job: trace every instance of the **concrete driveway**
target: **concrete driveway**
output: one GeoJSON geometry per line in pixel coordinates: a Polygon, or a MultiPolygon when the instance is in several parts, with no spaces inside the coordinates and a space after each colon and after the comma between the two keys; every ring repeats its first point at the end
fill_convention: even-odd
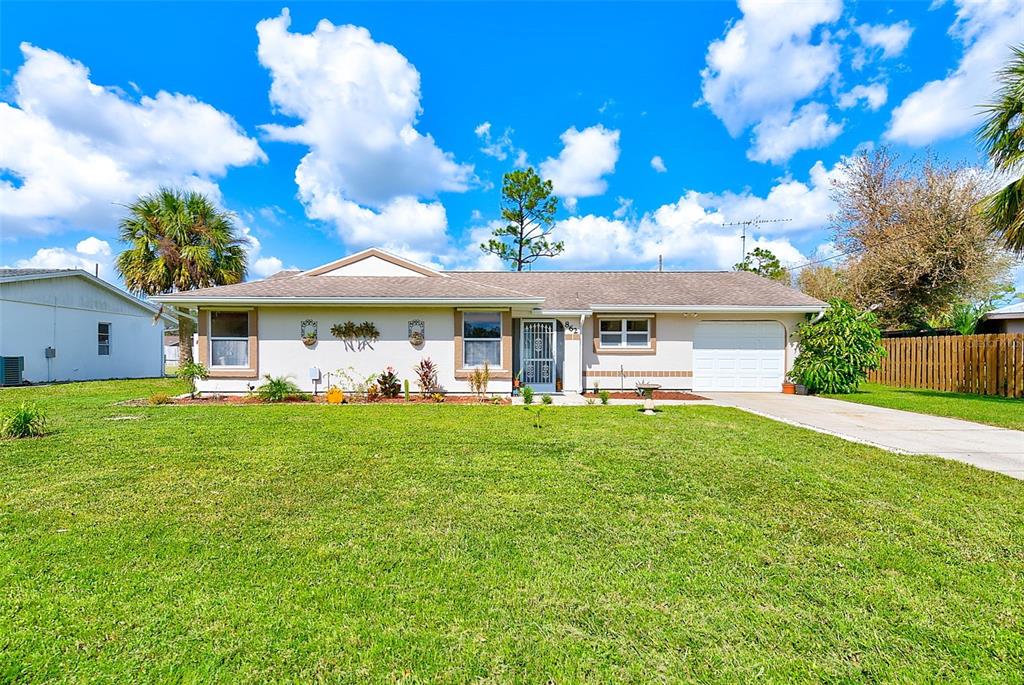
{"type": "Polygon", "coordinates": [[[988,426],[962,420],[939,417],[810,396],[785,395],[778,393],[705,393],[701,394],[718,403],[784,422],[900,453],[934,455],[959,461],[1024,480],[1024,432],[988,426]]]}

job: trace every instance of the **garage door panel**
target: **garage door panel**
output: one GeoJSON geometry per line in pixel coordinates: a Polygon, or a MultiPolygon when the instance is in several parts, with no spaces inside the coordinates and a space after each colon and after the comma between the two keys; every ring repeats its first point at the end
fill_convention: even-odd
{"type": "Polygon", "coordinates": [[[700,322],[697,327],[693,348],[694,390],[711,391],[742,391],[779,392],[783,381],[785,361],[785,336],[783,327],[778,322],[700,322]]]}

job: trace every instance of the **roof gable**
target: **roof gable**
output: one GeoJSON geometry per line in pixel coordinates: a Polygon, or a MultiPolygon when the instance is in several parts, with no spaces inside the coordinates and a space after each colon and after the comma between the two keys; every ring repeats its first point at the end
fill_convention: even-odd
{"type": "Polygon", "coordinates": [[[304,272],[303,276],[328,276],[337,277],[341,276],[362,277],[442,277],[441,273],[411,261],[392,254],[378,248],[371,248],[304,272]]]}
{"type": "Polygon", "coordinates": [[[80,278],[106,293],[114,296],[133,306],[141,309],[170,323],[176,323],[176,318],[169,312],[165,311],[163,305],[153,305],[82,269],[0,269],[0,284],[55,279],[80,278]]]}

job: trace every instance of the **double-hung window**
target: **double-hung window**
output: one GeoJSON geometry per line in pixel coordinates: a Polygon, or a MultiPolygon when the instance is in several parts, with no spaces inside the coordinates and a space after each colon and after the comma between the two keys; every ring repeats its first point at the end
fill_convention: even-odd
{"type": "Polygon", "coordinates": [[[467,368],[480,367],[486,364],[491,367],[501,368],[502,317],[500,312],[464,312],[463,317],[463,366],[467,368]]]}
{"type": "Polygon", "coordinates": [[[212,367],[248,367],[249,363],[248,333],[249,323],[249,313],[233,311],[212,311],[210,315],[210,361],[212,367]]]}
{"type": "Polygon", "coordinates": [[[98,322],[98,355],[105,356],[110,356],[111,334],[111,323],[107,322],[98,322]]]}
{"type": "Polygon", "coordinates": [[[635,319],[631,318],[613,319],[601,318],[599,322],[600,330],[600,347],[605,348],[650,348],[650,326],[651,322],[649,318],[635,319]]]}

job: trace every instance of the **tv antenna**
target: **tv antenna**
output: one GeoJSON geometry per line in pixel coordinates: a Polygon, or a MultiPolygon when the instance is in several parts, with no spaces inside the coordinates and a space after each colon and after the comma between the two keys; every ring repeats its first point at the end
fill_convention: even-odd
{"type": "Polygon", "coordinates": [[[788,222],[793,220],[789,218],[769,219],[765,219],[758,217],[753,218],[753,219],[723,224],[723,227],[734,226],[742,226],[741,239],[741,247],[742,251],[741,258],[741,262],[745,260],[747,256],[746,245],[747,232],[748,228],[754,228],[763,224],[788,222]]]}

